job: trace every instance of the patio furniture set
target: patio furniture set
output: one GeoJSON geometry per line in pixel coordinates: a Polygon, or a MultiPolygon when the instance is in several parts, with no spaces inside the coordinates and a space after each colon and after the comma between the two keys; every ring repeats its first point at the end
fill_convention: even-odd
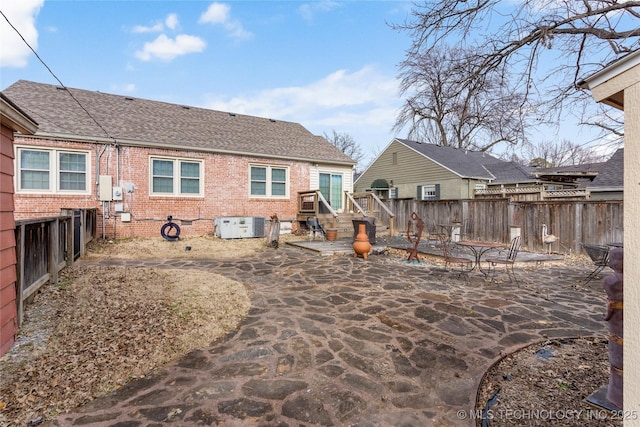
{"type": "MultiPolygon", "coordinates": [[[[494,283],[498,265],[504,265],[510,282],[514,282],[519,285],[514,268],[521,245],[521,236],[515,236],[508,245],[498,242],[477,241],[469,239],[466,226],[459,222],[445,223],[436,223],[433,219],[425,223],[414,211],[407,228],[407,237],[414,247],[407,250],[409,254],[408,261],[418,260],[418,252],[417,248],[420,238],[424,237],[427,242],[434,242],[440,247],[445,265],[445,270],[454,265],[459,266],[459,277],[463,275],[467,281],[471,272],[477,272],[486,277],[490,276],[494,283]],[[410,231],[412,223],[419,226],[416,234],[412,240],[410,231]],[[486,262],[489,266],[483,270],[482,262],[486,262]]],[[[609,251],[610,247],[624,247],[620,241],[604,245],[600,245],[585,243],[581,245],[594,264],[594,269],[589,274],[583,283],[585,285],[598,276],[608,265],[609,251]]],[[[323,241],[327,236],[326,231],[315,216],[309,216],[306,222],[309,239],[320,237],[323,241]]],[[[375,218],[365,218],[361,221],[354,220],[354,240],[359,223],[365,223],[368,236],[371,244],[375,244],[375,218]]],[[[543,224],[543,240],[553,236],[554,240],[558,237],[547,234],[547,226],[543,224]]]]}
{"type": "MultiPolygon", "coordinates": [[[[460,265],[459,276],[464,276],[468,281],[468,274],[475,271],[480,273],[485,277],[491,276],[491,280],[495,282],[496,271],[497,265],[504,265],[510,282],[514,282],[519,285],[514,268],[521,245],[521,236],[515,236],[507,247],[504,243],[479,241],[468,239],[468,230],[461,222],[445,223],[437,223],[431,220],[426,231],[426,236],[429,241],[435,240],[439,243],[446,269],[451,265],[460,265]],[[462,249],[470,253],[471,257],[467,257],[457,249],[462,249]],[[488,268],[483,270],[482,262],[488,263],[488,268]]],[[[609,249],[613,247],[624,247],[620,241],[605,245],[581,244],[594,265],[594,269],[587,277],[583,283],[584,286],[599,275],[608,264],[609,249]]],[[[548,234],[546,224],[542,224],[542,239],[547,245],[558,240],[556,236],[548,234]]]]}

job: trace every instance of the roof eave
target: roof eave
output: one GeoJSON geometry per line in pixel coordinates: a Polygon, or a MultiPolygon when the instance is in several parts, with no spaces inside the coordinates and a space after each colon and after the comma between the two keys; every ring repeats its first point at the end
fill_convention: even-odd
{"type": "Polygon", "coordinates": [[[31,135],[35,133],[38,128],[38,124],[18,107],[7,97],[0,93],[0,119],[2,124],[12,129],[21,133],[31,135]]]}
{"type": "Polygon", "coordinates": [[[633,52],[622,58],[610,65],[595,73],[578,83],[579,87],[585,87],[591,90],[614,77],[632,68],[637,65],[640,65],[640,49],[633,52]]]}
{"type": "Polygon", "coordinates": [[[419,154],[425,158],[429,160],[457,176],[462,179],[470,179],[485,180],[490,181],[496,177],[492,175],[480,177],[476,176],[471,176],[463,175],[460,173],[441,163],[429,156],[404,143],[403,140],[396,138],[396,140],[408,148],[419,154]]]}
{"type": "Polygon", "coordinates": [[[294,160],[308,162],[354,167],[357,162],[323,159],[286,155],[278,155],[231,150],[213,149],[207,148],[145,141],[89,136],[81,136],[69,134],[38,132],[36,135],[24,135],[26,136],[47,139],[62,140],[75,142],[105,144],[135,147],[167,149],[185,151],[193,151],[207,153],[216,153],[233,155],[250,156],[265,158],[284,160],[294,160]]]}

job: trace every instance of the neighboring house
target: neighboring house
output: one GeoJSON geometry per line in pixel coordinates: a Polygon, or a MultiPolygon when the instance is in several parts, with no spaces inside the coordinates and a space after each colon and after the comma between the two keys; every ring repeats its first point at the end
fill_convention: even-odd
{"type": "Polygon", "coordinates": [[[8,98],[0,92],[0,250],[0,357],[14,344],[18,324],[16,299],[17,263],[15,232],[14,203],[14,150],[13,145],[14,131],[18,131],[25,135],[32,134],[37,130],[37,123],[23,112],[8,98]]]}
{"type": "MultiPolygon", "coordinates": [[[[419,200],[490,198],[509,198],[515,201],[530,201],[556,199],[583,199],[591,197],[587,187],[598,173],[603,164],[593,164],[552,168],[537,168],[520,165],[514,162],[504,161],[485,153],[470,151],[401,139],[394,139],[389,145],[356,180],[354,187],[356,192],[375,192],[380,198],[411,198],[419,200]]],[[[607,197],[601,191],[596,197],[607,197]]]]}
{"type": "Polygon", "coordinates": [[[515,201],[555,200],[580,199],[586,199],[590,197],[587,186],[598,174],[603,163],[588,164],[569,166],[544,168],[501,163],[486,166],[490,172],[496,176],[496,180],[492,181],[485,189],[476,190],[476,197],[508,197],[515,201]]]}
{"type": "Polygon", "coordinates": [[[539,167],[533,167],[529,169],[533,176],[546,182],[555,182],[559,184],[567,184],[577,187],[584,187],[596,177],[602,169],[604,163],[590,163],[567,166],[549,167],[545,168],[539,167]]]}
{"type": "Polygon", "coordinates": [[[464,150],[395,138],[358,178],[354,185],[355,192],[373,191],[383,198],[412,198],[420,200],[459,199],[469,199],[474,197],[474,193],[477,188],[484,188],[497,178],[485,165],[509,164],[484,153],[464,150]]]}
{"type": "Polygon", "coordinates": [[[624,200],[624,149],[618,149],[608,161],[604,163],[596,178],[585,188],[589,191],[591,200],[624,200]]]}
{"type": "Polygon", "coordinates": [[[345,191],[352,191],[355,162],[323,138],[312,134],[300,124],[296,123],[123,96],[37,83],[20,80],[2,91],[40,124],[35,135],[17,134],[15,140],[16,172],[16,218],[24,218],[56,215],[64,208],[99,208],[98,229],[104,237],[131,237],[156,236],[169,214],[180,227],[184,236],[212,233],[215,219],[228,216],[266,217],[276,214],[283,222],[296,218],[298,192],[320,189],[335,210],[340,211],[345,204],[345,191]]]}

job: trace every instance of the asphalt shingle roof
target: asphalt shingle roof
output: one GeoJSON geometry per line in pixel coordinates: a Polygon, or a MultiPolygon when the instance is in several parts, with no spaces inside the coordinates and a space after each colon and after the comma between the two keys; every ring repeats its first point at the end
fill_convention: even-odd
{"type": "Polygon", "coordinates": [[[605,162],[598,175],[587,187],[591,189],[596,188],[623,188],[624,184],[624,149],[618,149],[607,162],[605,162]]]}
{"type": "Polygon", "coordinates": [[[463,178],[472,178],[492,180],[496,177],[483,166],[491,164],[506,163],[488,154],[482,152],[468,151],[449,147],[439,146],[434,144],[424,143],[403,139],[396,139],[396,140],[450,170],[463,178]]]}
{"type": "Polygon", "coordinates": [[[495,184],[532,183],[539,182],[536,178],[532,176],[528,167],[512,162],[502,162],[498,163],[486,164],[485,166],[495,177],[495,180],[491,183],[495,184]]]}
{"type": "Polygon", "coordinates": [[[291,122],[231,113],[80,89],[64,88],[52,85],[19,80],[2,92],[39,124],[38,134],[50,134],[60,137],[74,137],[91,141],[104,138],[113,139],[123,145],[159,146],[175,149],[221,152],[302,160],[351,164],[355,162],[323,138],[312,134],[300,124],[291,122]]]}

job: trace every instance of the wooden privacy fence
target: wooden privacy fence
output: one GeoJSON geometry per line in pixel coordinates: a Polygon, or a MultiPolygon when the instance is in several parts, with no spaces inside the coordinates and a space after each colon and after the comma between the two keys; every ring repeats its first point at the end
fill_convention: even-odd
{"type": "MultiPolygon", "coordinates": [[[[502,242],[506,244],[516,235],[520,235],[523,249],[536,252],[544,252],[549,249],[542,241],[542,225],[546,224],[550,233],[558,236],[559,240],[550,247],[552,251],[562,253],[583,253],[581,243],[605,244],[623,241],[623,201],[590,201],[586,200],[513,202],[506,199],[418,201],[414,199],[386,199],[385,203],[390,210],[395,213],[396,232],[406,230],[412,212],[416,212],[423,221],[435,220],[436,223],[448,223],[459,222],[467,234],[465,238],[477,240],[502,242]]],[[[383,221],[388,220],[382,211],[383,221]]]]}
{"type": "Polygon", "coordinates": [[[16,270],[17,274],[16,289],[16,298],[18,318],[18,326],[22,324],[24,313],[24,305],[26,300],[37,292],[44,284],[57,282],[59,273],[64,267],[72,265],[75,259],[84,254],[86,244],[94,238],[96,230],[97,209],[65,209],[60,216],[53,217],[17,220],[15,232],[16,240],[16,270]]]}

